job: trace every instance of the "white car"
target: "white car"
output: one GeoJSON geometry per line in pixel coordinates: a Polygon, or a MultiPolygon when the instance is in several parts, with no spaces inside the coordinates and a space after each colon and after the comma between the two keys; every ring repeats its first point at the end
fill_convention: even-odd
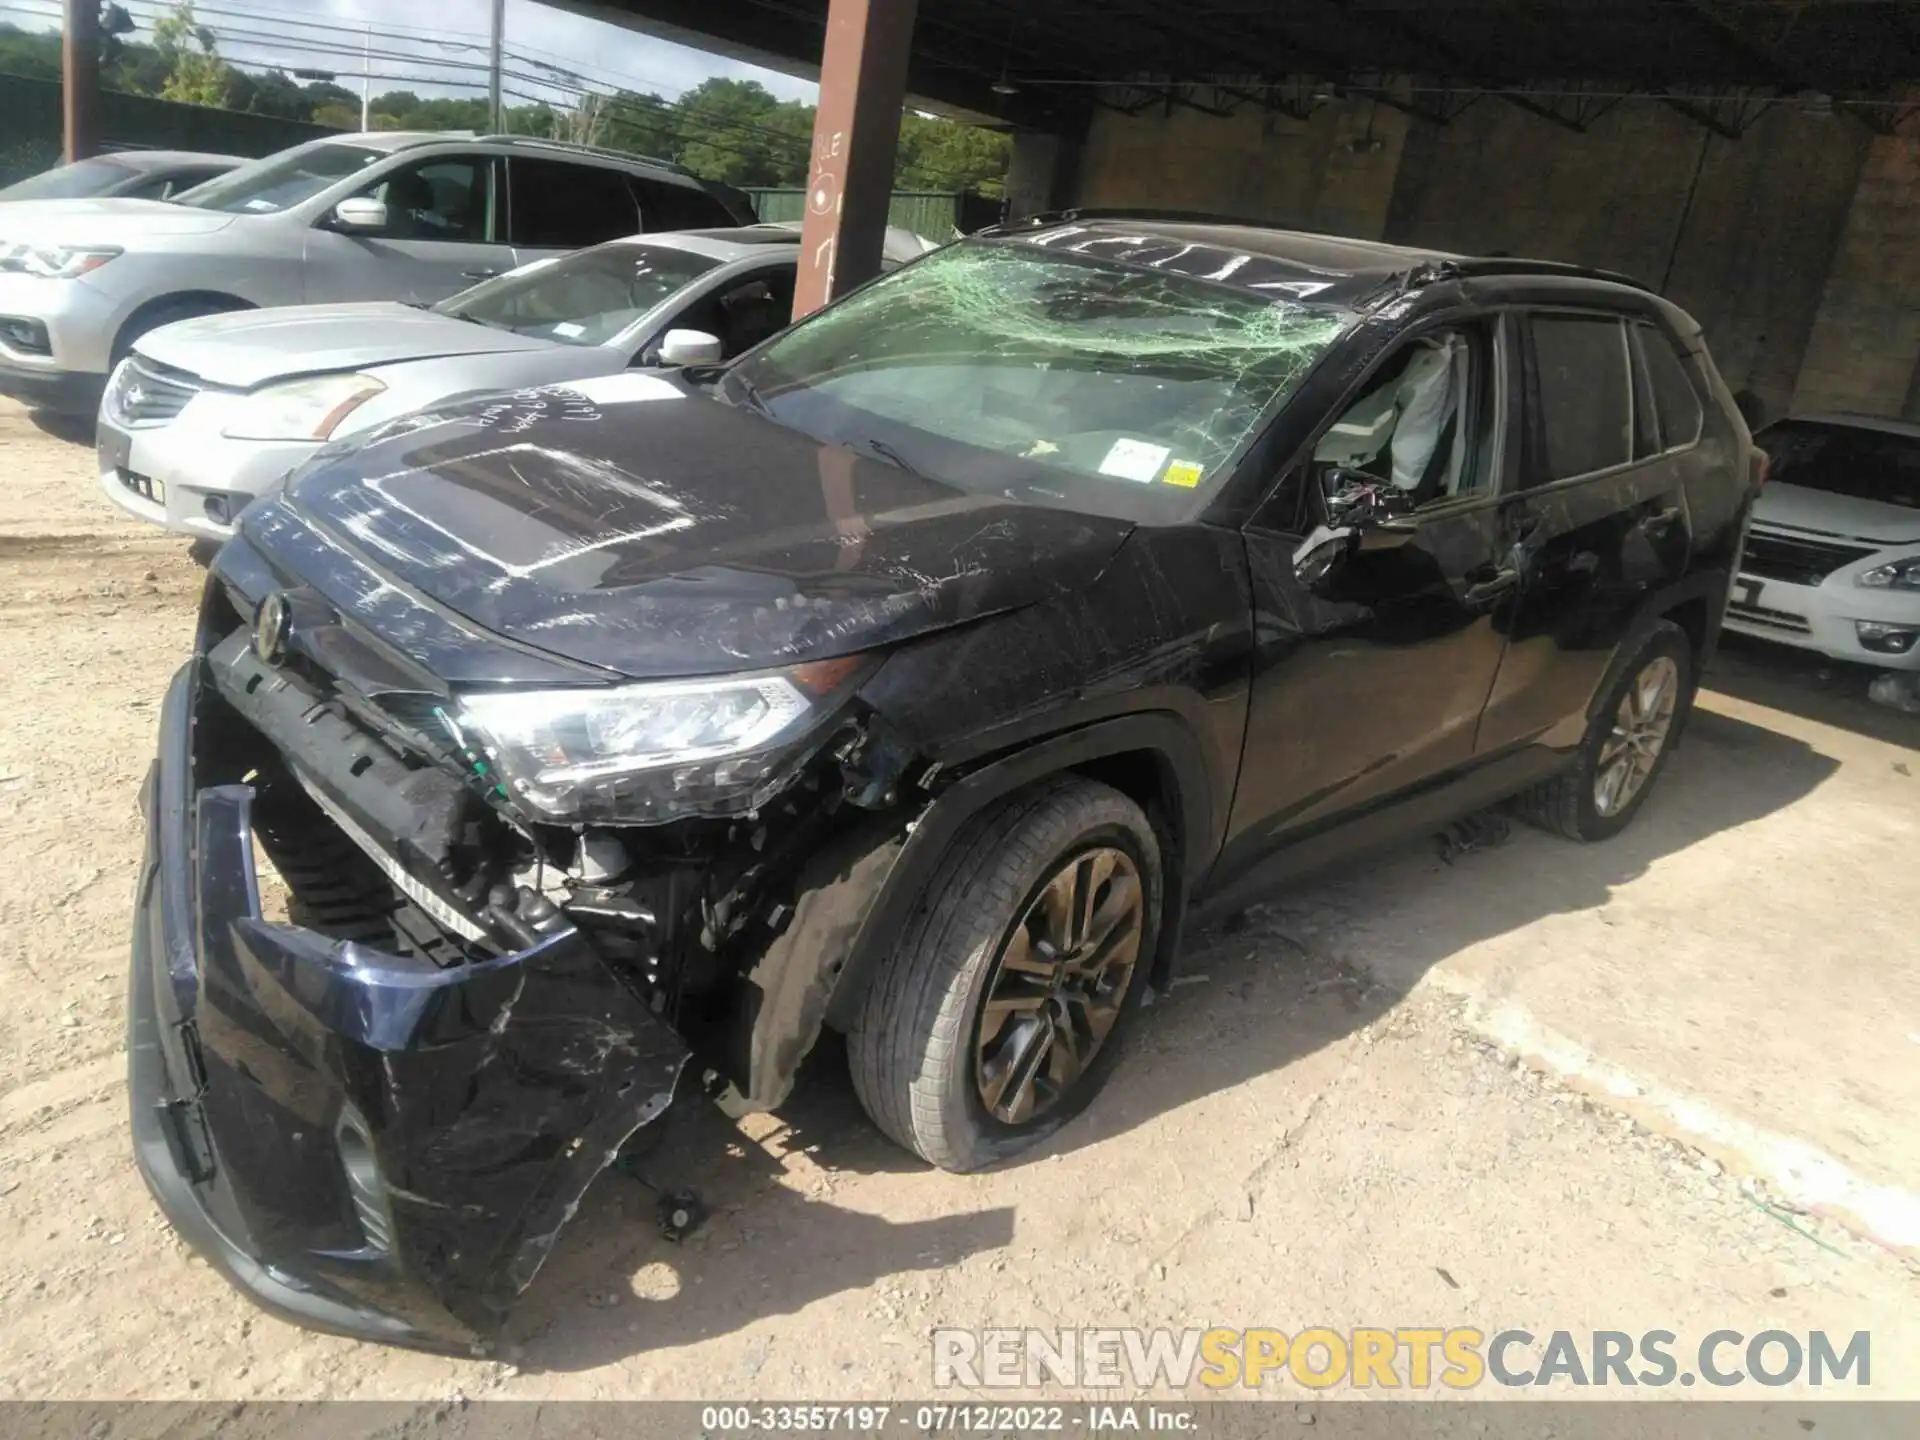
{"type": "MultiPolygon", "coordinates": [[[[732,358],[788,325],[801,245],[796,227],[758,225],[633,237],[528,265],[426,309],[393,302],[277,308],[204,317],[149,332],[114,372],[101,406],[96,436],[101,484],[109,498],[133,516],[200,539],[223,539],[240,510],[325,444],[461,394],[563,384],[648,366],[713,363],[732,358]]],[[[890,230],[884,263],[896,265],[932,247],[907,231],[890,230]]]]}
{"type": "Polygon", "coordinates": [[[706,184],[673,164],[524,137],[384,132],[324,138],[251,163],[164,202],[124,198],[11,201],[0,207],[0,393],[52,411],[88,416],[97,409],[109,372],[145,332],[189,317],[268,306],[389,299],[431,303],[530,261],[633,233],[735,225],[754,219],[745,198],[706,184]]]}
{"type": "Polygon", "coordinates": [[[1771,458],[1770,478],[1757,503],[1740,574],[1735,580],[1725,628],[1883,669],[1920,670],[1920,424],[1850,415],[1820,415],[1779,421],[1755,437],[1771,458]]]}

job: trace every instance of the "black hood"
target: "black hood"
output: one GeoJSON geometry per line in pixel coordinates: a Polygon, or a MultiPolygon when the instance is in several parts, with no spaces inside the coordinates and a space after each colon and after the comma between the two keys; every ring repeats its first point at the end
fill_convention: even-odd
{"type": "Polygon", "coordinates": [[[634,374],[493,398],[414,416],[315,462],[290,485],[285,503],[397,581],[493,632],[556,654],[640,678],[773,667],[859,651],[1078,589],[1097,577],[1132,529],[1129,523],[964,491],[812,438],[658,377],[634,374]]]}

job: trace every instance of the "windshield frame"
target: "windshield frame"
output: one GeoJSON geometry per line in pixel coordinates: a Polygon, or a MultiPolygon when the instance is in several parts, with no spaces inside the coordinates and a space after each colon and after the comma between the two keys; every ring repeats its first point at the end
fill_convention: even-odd
{"type": "Polygon", "coordinates": [[[997,248],[1031,259],[1081,265],[1096,271],[1122,271],[1257,300],[1268,300],[1234,284],[1161,269],[1114,255],[1082,253],[1033,245],[1017,236],[981,234],[938,248],[865,283],[730,362],[714,379],[715,393],[725,402],[754,410],[773,423],[864,454],[872,437],[897,451],[899,438],[909,437],[916,452],[938,456],[949,463],[909,466],[934,482],[973,493],[1002,494],[1016,500],[1143,523],[1177,523],[1199,519],[1238,503],[1249,460],[1262,455],[1282,416],[1315,387],[1315,378],[1368,317],[1353,304],[1327,301],[1274,301],[1340,323],[1314,356],[1287,384],[1270,396],[1235,444],[1192,490],[1165,484],[1116,484],[1114,479],[951,438],[860,410],[870,434],[856,440],[821,434],[776,412],[783,391],[763,392],[753,370],[768,354],[878,286],[899,282],[924,264],[963,249],[997,248]],[[954,473],[1002,468],[1006,484],[993,484],[980,473],[970,480],[954,473]]]}
{"type": "MultiPolygon", "coordinates": [[[[653,331],[662,310],[682,308],[737,262],[718,258],[688,247],[667,245],[638,236],[617,238],[597,245],[542,258],[478,283],[427,308],[434,313],[482,324],[494,324],[491,320],[465,312],[460,306],[476,299],[487,300],[551,276],[570,263],[586,263],[607,252],[618,250],[642,250],[669,253],[702,263],[703,268],[604,339],[583,345],[563,337],[539,334],[533,336],[573,348],[633,349],[653,331]]],[[[513,330],[513,334],[530,334],[534,332],[513,330]]]]}
{"type": "Polygon", "coordinates": [[[166,202],[218,214],[267,218],[305,215],[311,207],[331,208],[319,203],[345,185],[364,186],[382,163],[392,159],[394,152],[369,146],[351,144],[345,140],[324,137],[282,150],[239,166],[172,197],[166,202]],[[231,192],[280,167],[293,167],[297,158],[324,149],[337,150],[366,156],[358,169],[335,177],[300,198],[271,209],[251,209],[243,205],[232,207],[207,203],[203,197],[231,192]]]}

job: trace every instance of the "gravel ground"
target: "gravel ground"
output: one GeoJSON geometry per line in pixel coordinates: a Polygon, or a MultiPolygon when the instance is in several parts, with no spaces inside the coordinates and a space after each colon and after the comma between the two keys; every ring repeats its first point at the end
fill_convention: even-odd
{"type": "MultiPolygon", "coordinates": [[[[1843,879],[1814,864],[1777,871],[1765,886],[1779,947],[1870,975],[1905,964],[1913,917],[1912,782],[1891,774],[1772,790],[1763,812],[1719,815],[1685,788],[1689,772],[1740,785],[1739,733],[1702,727],[1667,777],[1679,800],[1647,811],[1666,840],[1607,862],[1529,832],[1446,864],[1420,845],[1329,883],[1306,885],[1193,937],[1189,982],[1153,1010],[1107,1094],[1039,1158],[986,1176],[933,1174],[885,1144],[860,1116],[838,1056],[824,1052],[786,1113],[735,1123],[692,1109],[662,1166],[716,1205],[711,1225],[680,1248],[655,1235],[647,1192],[618,1175],[599,1184],[516,1315],[501,1359],[447,1360],[308,1334],[261,1315],[171,1237],[136,1177],[125,1133],[122,1040],[124,943],[141,842],[136,802],[164,683],[187,649],[200,574],[179,543],[124,520],[98,493],[88,452],[0,405],[0,870],[12,877],[0,913],[0,1398],[399,1399],[443,1420],[462,1398],[891,1398],[930,1393],[929,1329],[938,1325],[1476,1326],[1483,1329],[1677,1331],[1684,1344],[1716,1329],[1873,1332],[1873,1396],[1920,1398],[1920,1316],[1911,1261],[1865,1239],[1847,1216],[1795,1214],[1738,1155],[1702,1154],[1679,1127],[1495,1036],[1488,1004],[1521,1000],[1557,1034],[1599,1015],[1594,1045],[1685,1094],[1769,1039],[1696,1026],[1678,1041],[1660,1029],[1681,995],[1638,1018],[1619,1004],[1619,969],[1637,955],[1651,985],[1755,908],[1715,841],[1785,815],[1820,836],[1825,805],[1886,807],[1843,879]],[[1905,914],[1903,950],[1835,915],[1905,914]]],[[[1824,1052],[1835,1072],[1796,1073],[1788,1089],[1839,1093],[1875,1116],[1902,1099],[1848,1078],[1837,1024],[1920,1032],[1906,994],[1859,985],[1821,994],[1794,1064],[1824,1052]]],[[[1899,1183],[1908,1116],[1856,1128],[1849,1162],[1899,1183]]],[[[1826,1111],[1760,1102],[1769,1120],[1797,1134],[1827,1125],[1826,1111]]],[[[1850,730],[1834,767],[1884,763],[1850,730]]],[[[1760,667],[1735,688],[1794,684],[1760,667]]],[[[1263,1393],[1297,1402],[1306,1392],[1285,1379],[1263,1393]]]]}

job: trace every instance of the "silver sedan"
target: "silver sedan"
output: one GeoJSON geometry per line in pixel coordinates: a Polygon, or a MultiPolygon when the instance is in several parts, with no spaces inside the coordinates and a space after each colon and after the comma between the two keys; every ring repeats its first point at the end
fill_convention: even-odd
{"type": "MultiPolygon", "coordinates": [[[[800,244],[797,228],[762,224],[737,229],[650,234],[532,263],[426,309],[390,302],[273,308],[187,320],[147,334],[111,376],[101,408],[97,442],[101,483],[108,496],[133,516],[197,538],[223,539],[239,511],[327,443],[460,394],[565,384],[639,367],[719,362],[742,352],[786,326],[791,310],[800,244]]],[[[904,231],[891,231],[885,249],[891,266],[932,246],[904,231]]]]}

